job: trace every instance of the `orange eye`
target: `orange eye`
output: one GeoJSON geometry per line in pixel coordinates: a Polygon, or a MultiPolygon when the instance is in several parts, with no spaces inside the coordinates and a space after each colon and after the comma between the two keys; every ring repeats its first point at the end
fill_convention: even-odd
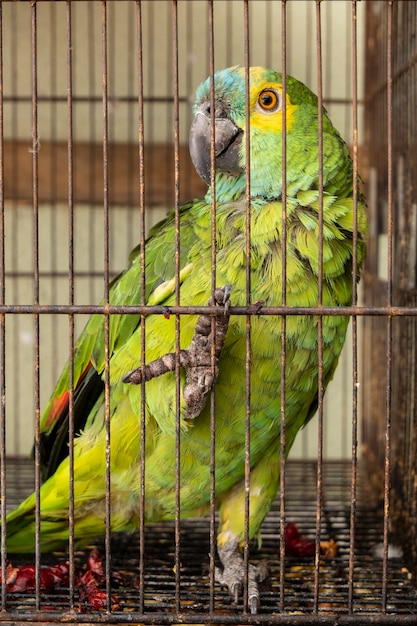
{"type": "Polygon", "coordinates": [[[264,89],[260,94],[257,102],[260,109],[265,112],[271,113],[276,112],[280,108],[281,102],[280,95],[276,90],[272,89],[264,89]]]}

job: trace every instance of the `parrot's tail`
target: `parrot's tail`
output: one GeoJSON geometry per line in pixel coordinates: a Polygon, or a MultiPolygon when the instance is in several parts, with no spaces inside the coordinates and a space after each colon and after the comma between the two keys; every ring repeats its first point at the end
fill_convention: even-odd
{"type": "MultiPolygon", "coordinates": [[[[35,494],[32,494],[15,509],[8,514],[6,520],[6,541],[8,553],[34,553],[36,544],[36,526],[35,505],[36,501],[35,494]]],[[[60,549],[65,549],[68,545],[68,517],[65,519],[42,519],[41,524],[40,546],[42,551],[49,552],[60,549]]]]}

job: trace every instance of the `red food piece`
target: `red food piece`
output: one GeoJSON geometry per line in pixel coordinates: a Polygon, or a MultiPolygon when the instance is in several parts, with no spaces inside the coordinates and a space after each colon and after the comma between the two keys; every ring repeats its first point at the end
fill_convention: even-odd
{"type": "Polygon", "coordinates": [[[104,577],[103,565],[103,561],[101,553],[97,549],[93,549],[90,553],[87,560],[87,570],[95,573],[100,577],[104,577]]]}
{"type": "Polygon", "coordinates": [[[49,567],[45,570],[53,577],[54,585],[62,586],[65,587],[69,586],[69,563],[58,563],[54,565],[49,567]]]}
{"type": "MultiPolygon", "coordinates": [[[[25,565],[18,568],[13,568],[9,571],[12,576],[7,576],[7,591],[13,593],[31,590],[35,589],[36,585],[36,570],[35,565],[25,565]]],[[[41,590],[47,593],[53,592],[54,584],[54,576],[49,573],[47,569],[40,569],[40,586],[41,590]]]]}
{"type": "Polygon", "coordinates": [[[291,523],[287,523],[285,530],[285,552],[286,556],[301,557],[311,557],[315,555],[315,541],[303,537],[295,524],[291,523]]]}
{"type": "MultiPolygon", "coordinates": [[[[107,595],[103,587],[105,579],[102,555],[95,549],[90,552],[84,573],[77,572],[75,582],[79,590],[80,598],[80,610],[107,610],[107,595]]],[[[28,591],[33,591],[36,587],[36,568],[34,564],[16,567],[8,561],[6,568],[6,583],[8,592],[13,593],[28,591]]],[[[52,593],[56,586],[69,586],[69,563],[58,563],[47,568],[40,568],[40,590],[46,593],[52,593]]],[[[112,576],[112,583],[126,586],[132,582],[117,571],[112,576]]],[[[110,605],[112,610],[116,610],[120,607],[117,597],[111,593],[110,598],[110,605]]]]}
{"type": "MultiPolygon", "coordinates": [[[[84,610],[89,608],[95,610],[107,610],[107,592],[99,587],[103,581],[103,577],[96,573],[92,569],[88,569],[81,577],[78,582],[80,597],[80,609],[84,610]]],[[[119,607],[119,603],[115,595],[111,593],[110,598],[110,605],[112,610],[117,610],[119,607]]]]}
{"type": "MultiPolygon", "coordinates": [[[[36,568],[34,564],[24,565],[20,567],[15,567],[10,561],[6,567],[6,584],[8,592],[13,593],[34,590],[36,587],[36,568]]],[[[69,582],[69,567],[66,563],[52,566],[48,568],[41,568],[40,573],[40,588],[42,592],[51,593],[54,589],[55,585],[62,586],[68,586],[69,582]]]]}
{"type": "Polygon", "coordinates": [[[84,587],[87,589],[91,587],[97,587],[101,582],[102,581],[98,579],[96,574],[91,570],[86,570],[82,576],[78,579],[77,583],[80,587],[84,587]]]}
{"type": "MultiPolygon", "coordinates": [[[[103,566],[103,558],[101,554],[98,549],[93,549],[90,553],[87,562],[87,572],[92,572],[100,583],[104,582],[105,578],[105,574],[103,566]]],[[[113,586],[123,587],[127,587],[131,585],[131,580],[118,571],[113,571],[115,572],[111,572],[111,582],[113,586]]]]}
{"type": "Polygon", "coordinates": [[[301,535],[296,524],[292,523],[288,523],[285,528],[285,543],[286,545],[292,542],[293,541],[299,540],[299,539],[301,535]]]}
{"type": "MultiPolygon", "coordinates": [[[[107,609],[107,595],[105,591],[98,588],[93,588],[88,591],[87,602],[89,606],[94,610],[98,610],[107,609]]],[[[112,611],[117,610],[120,606],[116,597],[113,593],[110,596],[110,606],[112,611]]]]}

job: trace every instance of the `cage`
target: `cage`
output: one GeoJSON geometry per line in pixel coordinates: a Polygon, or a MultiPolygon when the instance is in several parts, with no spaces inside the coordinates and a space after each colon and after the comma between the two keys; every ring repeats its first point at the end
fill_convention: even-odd
{"type": "MultiPolygon", "coordinates": [[[[88,0],[1,2],[0,7],[0,387],[0,458],[2,607],[0,621],[12,623],[211,623],[318,624],[415,623],[417,611],[416,564],[414,386],[416,184],[413,169],[415,162],[416,3],[403,0],[88,0]],[[251,353],[251,325],[261,314],[277,320],[328,315],[352,318],[336,374],[310,423],[299,434],[287,460],[280,441],[281,484],[262,528],[262,544],[249,541],[249,521],[245,523],[243,591],[237,602],[216,581],[216,511],[197,519],[182,519],[179,506],[172,521],[140,521],[137,532],[111,534],[111,451],[109,355],[104,367],[106,444],[103,451],[106,491],[102,535],[81,550],[74,542],[74,476],[70,471],[66,546],[49,554],[42,550],[39,513],[34,554],[8,554],[5,515],[34,491],[37,511],[41,507],[42,414],[67,359],[73,381],[75,341],[92,314],[102,315],[107,353],[111,352],[109,324],[119,315],[140,316],[144,328],[152,316],[175,324],[188,316],[209,315],[212,330],[218,316],[211,305],[178,300],[168,309],[138,300],[109,305],[111,282],[127,265],[129,253],[173,207],[178,217],[181,203],[205,195],[207,186],[197,175],[189,157],[188,142],[195,88],[216,70],[236,65],[273,67],[306,83],[316,93],[349,147],[353,161],[353,178],[360,174],[368,205],[367,257],[359,293],[354,290],[352,305],[339,310],[329,307],[255,306],[259,295],[250,292],[245,306],[235,306],[232,284],[230,315],[244,318],[249,329],[243,355],[250,399],[250,373],[260,366],[251,353]],[[249,612],[249,562],[259,565],[267,560],[270,574],[260,585],[260,604],[257,614],[249,612]],[[291,523],[299,529],[301,549],[293,556],[286,549],[286,534],[291,523]],[[52,572],[61,572],[56,582],[46,583],[52,572]],[[321,542],[328,542],[326,558],[320,553],[321,542]]],[[[246,436],[240,452],[245,458],[246,488],[250,489],[250,402],[246,403],[246,436]]],[[[75,393],[69,393],[69,459],[74,464],[75,393]]],[[[179,284],[177,261],[182,231],[177,229],[176,249],[169,264],[179,284]]],[[[208,400],[212,425],[215,429],[216,385],[208,400]]],[[[211,506],[214,502],[216,470],[211,453],[211,506]]],[[[147,473],[146,460],[136,468],[138,485],[147,473]]],[[[357,204],[362,186],[353,185],[357,204]]],[[[181,447],[181,434],[175,430],[177,450],[181,447]]],[[[286,367],[285,345],[278,353],[286,367]]],[[[317,379],[323,386],[323,370],[319,365],[317,379]]],[[[181,390],[177,359],[177,398],[181,390]]]]}

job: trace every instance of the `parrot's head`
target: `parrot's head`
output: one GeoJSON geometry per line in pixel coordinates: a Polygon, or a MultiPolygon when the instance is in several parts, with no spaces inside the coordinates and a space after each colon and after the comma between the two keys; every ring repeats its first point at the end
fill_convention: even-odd
{"type": "MultiPolygon", "coordinates": [[[[251,197],[280,198],[282,192],[283,116],[285,111],[287,190],[287,195],[296,194],[298,190],[310,189],[318,184],[318,99],[304,84],[289,76],[286,80],[285,103],[283,108],[282,75],[276,71],[260,67],[251,67],[249,73],[250,181],[251,197]]],[[[214,151],[216,178],[216,197],[220,202],[235,199],[245,193],[246,183],[246,84],[244,68],[236,66],[214,73],[214,151]]],[[[211,107],[210,78],[197,88],[194,112],[195,116],[190,132],[190,154],[197,172],[206,183],[210,185],[211,173],[211,107]]],[[[338,161],[338,149],[346,155],[346,147],[323,110],[322,123],[326,150],[328,145],[327,138],[331,138],[332,161],[338,161]]],[[[333,168],[328,168],[324,174],[324,185],[331,181],[333,168]]]]}

